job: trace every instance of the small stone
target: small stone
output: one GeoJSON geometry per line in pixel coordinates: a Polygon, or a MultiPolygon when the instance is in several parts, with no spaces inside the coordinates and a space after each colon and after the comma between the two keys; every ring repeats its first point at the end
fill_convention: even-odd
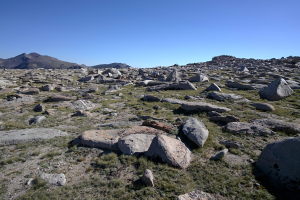
{"type": "Polygon", "coordinates": [[[213,156],[209,159],[216,161],[221,160],[222,160],[228,152],[228,149],[224,149],[218,152],[213,156]]]}
{"type": "Polygon", "coordinates": [[[141,181],[147,186],[154,187],[154,177],[152,171],[148,169],[146,169],[142,177],[141,176],[141,181]]]}
{"type": "Polygon", "coordinates": [[[45,107],[41,104],[37,104],[33,109],[33,111],[38,112],[44,112],[45,111],[45,107]]]}

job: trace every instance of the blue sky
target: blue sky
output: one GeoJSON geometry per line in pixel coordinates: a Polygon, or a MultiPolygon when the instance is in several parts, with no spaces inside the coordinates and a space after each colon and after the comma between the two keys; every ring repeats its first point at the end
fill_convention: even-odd
{"type": "Polygon", "coordinates": [[[161,65],[183,64],[210,60],[214,56],[223,54],[241,57],[268,58],[295,55],[300,56],[300,0],[294,0],[160,0],[0,0],[0,58],[9,58],[24,52],[28,53],[34,52],[81,64],[93,65],[102,63],[123,62],[136,67],[149,67],[161,65]]]}

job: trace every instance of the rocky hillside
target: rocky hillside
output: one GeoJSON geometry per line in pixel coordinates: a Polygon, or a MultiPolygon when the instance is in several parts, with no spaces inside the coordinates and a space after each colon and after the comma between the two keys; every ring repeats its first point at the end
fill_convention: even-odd
{"type": "Polygon", "coordinates": [[[31,53],[27,54],[24,53],[17,56],[11,58],[5,59],[1,59],[0,62],[0,68],[13,69],[34,69],[38,68],[53,69],[63,69],[76,68],[80,68],[81,66],[75,63],[65,62],[49,56],[46,56],[35,53],[31,53]]]}
{"type": "Polygon", "coordinates": [[[103,68],[98,69],[92,68],[50,70],[44,69],[0,69],[0,199],[155,199],[204,200],[261,199],[268,200],[283,199],[300,200],[300,68],[299,57],[292,57],[266,60],[237,58],[230,56],[218,56],[207,62],[151,68],[103,68]]]}

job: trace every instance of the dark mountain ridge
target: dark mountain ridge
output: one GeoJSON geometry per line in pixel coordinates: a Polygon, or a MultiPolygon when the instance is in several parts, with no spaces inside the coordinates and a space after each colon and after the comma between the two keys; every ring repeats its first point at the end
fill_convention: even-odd
{"type": "Polygon", "coordinates": [[[43,55],[41,55],[37,53],[30,53],[28,54],[24,53],[17,56],[11,58],[5,59],[0,59],[0,68],[13,69],[34,69],[38,68],[53,69],[60,69],[79,68],[85,65],[81,65],[74,63],[63,61],[49,56],[43,55]]]}

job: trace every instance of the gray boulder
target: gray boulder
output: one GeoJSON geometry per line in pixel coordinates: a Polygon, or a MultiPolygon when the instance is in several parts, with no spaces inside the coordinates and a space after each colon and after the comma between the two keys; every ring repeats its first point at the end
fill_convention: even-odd
{"type": "Polygon", "coordinates": [[[280,100],[293,94],[293,90],[289,87],[288,83],[282,78],[279,78],[270,83],[267,87],[262,88],[259,92],[260,97],[271,101],[275,101],[280,100]]]}
{"type": "Polygon", "coordinates": [[[177,82],[181,81],[180,75],[178,71],[177,70],[173,70],[168,76],[166,79],[166,81],[171,82],[177,82]]]}
{"type": "Polygon", "coordinates": [[[261,170],[268,178],[273,185],[277,187],[286,188],[294,190],[300,190],[300,156],[299,158],[300,152],[300,136],[295,138],[291,138],[269,144],[264,148],[256,164],[257,168],[261,170]]]}
{"type": "Polygon", "coordinates": [[[185,123],[183,126],[182,131],[190,140],[202,148],[208,137],[209,133],[208,129],[206,127],[203,122],[200,121],[195,118],[189,118],[185,123]]]}
{"type": "Polygon", "coordinates": [[[190,82],[208,82],[209,80],[209,79],[206,75],[199,73],[197,73],[197,74],[189,79],[190,82]]]}

